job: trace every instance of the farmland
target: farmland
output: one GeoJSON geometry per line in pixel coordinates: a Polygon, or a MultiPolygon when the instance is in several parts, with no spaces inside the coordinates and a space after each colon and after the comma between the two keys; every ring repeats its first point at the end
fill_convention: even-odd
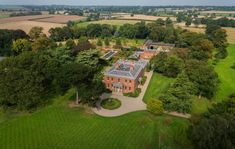
{"type": "Polygon", "coordinates": [[[74,16],[56,15],[38,15],[34,16],[26,16],[16,17],[6,18],[0,19],[0,29],[21,29],[28,33],[31,28],[35,26],[39,26],[44,28],[44,33],[47,34],[50,28],[59,27],[63,27],[69,20],[73,20],[74,21],[84,19],[84,17],[74,16]]]}
{"type": "MultiPolygon", "coordinates": [[[[118,19],[133,20],[139,20],[150,21],[154,21],[158,19],[162,19],[164,20],[168,17],[162,16],[157,16],[143,15],[136,15],[132,16],[129,14],[123,14],[119,15],[115,15],[119,18],[118,19]]],[[[174,17],[169,17],[174,21],[176,21],[176,18],[174,17]]]]}

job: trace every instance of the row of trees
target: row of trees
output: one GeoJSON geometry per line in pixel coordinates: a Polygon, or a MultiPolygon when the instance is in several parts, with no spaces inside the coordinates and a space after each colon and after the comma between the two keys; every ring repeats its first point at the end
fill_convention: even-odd
{"type": "Polygon", "coordinates": [[[123,37],[133,39],[144,39],[149,38],[155,41],[162,41],[170,43],[174,43],[180,31],[174,28],[172,24],[172,20],[168,18],[166,21],[159,19],[153,23],[149,23],[147,24],[144,22],[139,22],[135,24],[125,24],[121,26],[118,28],[115,26],[110,25],[106,24],[100,25],[102,24],[90,24],[86,26],[88,27],[78,27],[74,24],[66,27],[60,28],[56,28],[50,29],[50,38],[54,40],[55,41],[62,41],[72,38],[70,39],[76,38],[76,39],[82,36],[86,36],[90,38],[97,38],[95,37],[105,38],[114,36],[115,37],[123,37]]]}

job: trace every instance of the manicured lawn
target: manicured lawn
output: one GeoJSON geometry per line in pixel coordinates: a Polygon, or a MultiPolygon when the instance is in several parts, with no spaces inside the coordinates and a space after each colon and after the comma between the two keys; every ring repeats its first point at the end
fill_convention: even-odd
{"type": "Polygon", "coordinates": [[[151,79],[150,83],[144,96],[144,101],[147,102],[149,100],[153,99],[157,99],[161,94],[162,93],[169,87],[171,83],[173,83],[175,79],[166,77],[160,74],[156,73],[154,73],[151,79]]]}
{"type": "Polygon", "coordinates": [[[8,120],[0,122],[0,149],[53,149],[57,148],[62,149],[88,149],[92,148],[96,149],[125,148],[137,149],[150,148],[158,148],[159,145],[162,148],[173,148],[171,149],[191,148],[190,143],[186,137],[186,130],[189,124],[188,120],[163,115],[156,117],[147,112],[135,112],[123,116],[112,118],[106,118],[95,115],[89,109],[79,108],[69,108],[66,101],[73,96],[73,92],[71,92],[63,97],[57,98],[57,100],[54,104],[41,109],[31,114],[27,114],[8,120]]]}
{"type": "Polygon", "coordinates": [[[235,93],[235,70],[230,67],[235,63],[235,45],[229,45],[228,49],[227,47],[228,53],[228,57],[225,59],[220,61],[215,67],[215,69],[219,76],[219,78],[221,82],[217,93],[215,97],[216,101],[221,101],[228,97],[230,94],[235,93]]]}
{"type": "Polygon", "coordinates": [[[108,109],[111,110],[119,108],[121,105],[121,101],[117,100],[119,99],[110,98],[108,99],[106,99],[102,101],[101,105],[104,109],[108,109]]]}

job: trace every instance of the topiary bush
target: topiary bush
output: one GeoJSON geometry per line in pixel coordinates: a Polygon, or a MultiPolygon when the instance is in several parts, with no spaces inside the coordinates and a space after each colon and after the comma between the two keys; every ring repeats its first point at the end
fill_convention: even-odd
{"type": "Polygon", "coordinates": [[[147,104],[147,110],[152,113],[156,115],[160,115],[163,114],[164,111],[162,102],[159,100],[150,100],[147,104]]]}

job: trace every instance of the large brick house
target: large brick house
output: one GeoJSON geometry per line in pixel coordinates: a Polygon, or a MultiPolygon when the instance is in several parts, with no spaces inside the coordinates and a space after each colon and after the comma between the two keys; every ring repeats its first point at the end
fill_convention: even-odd
{"type": "Polygon", "coordinates": [[[136,61],[122,60],[118,60],[106,73],[105,71],[104,79],[105,80],[103,80],[107,88],[114,92],[120,92],[125,93],[134,92],[135,90],[138,86],[142,77],[144,74],[144,70],[147,64],[147,62],[143,60],[136,61]]]}

